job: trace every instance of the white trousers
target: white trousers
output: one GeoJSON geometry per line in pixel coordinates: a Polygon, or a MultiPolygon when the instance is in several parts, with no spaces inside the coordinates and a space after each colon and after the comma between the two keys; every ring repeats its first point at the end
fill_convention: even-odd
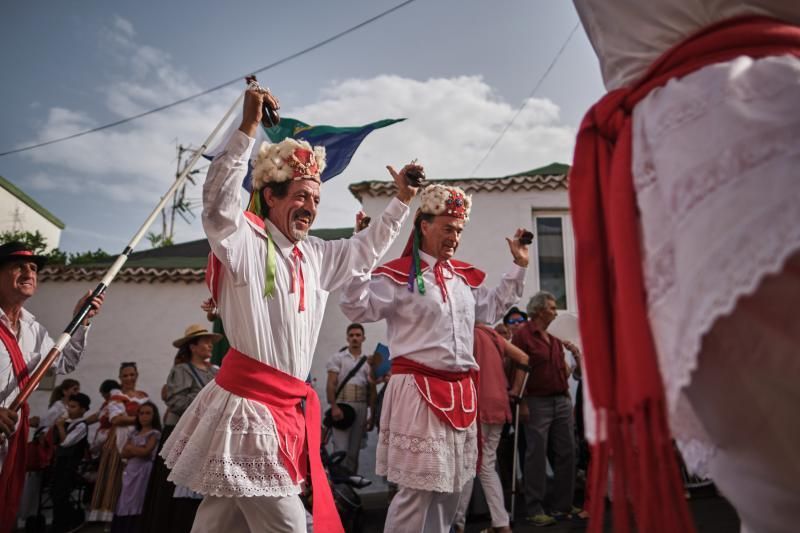
{"type": "Polygon", "coordinates": [[[400,486],[390,505],[384,528],[384,533],[448,533],[454,521],[461,497],[469,499],[469,495],[462,491],[449,493],[426,491],[400,486]]]}
{"type": "MultiPolygon", "coordinates": [[[[509,516],[505,506],[502,484],[496,469],[497,449],[504,424],[487,424],[481,423],[482,439],[482,450],[481,465],[478,476],[490,511],[492,527],[497,528],[509,526],[509,516]]],[[[455,525],[463,529],[466,521],[466,514],[472,492],[474,479],[468,482],[462,490],[463,497],[461,498],[454,522],[455,525]]]]}
{"type": "Polygon", "coordinates": [[[260,533],[264,532],[277,533],[303,533],[307,532],[305,509],[299,496],[277,497],[225,497],[205,496],[197,511],[191,533],[236,533],[245,532],[260,533]]]}

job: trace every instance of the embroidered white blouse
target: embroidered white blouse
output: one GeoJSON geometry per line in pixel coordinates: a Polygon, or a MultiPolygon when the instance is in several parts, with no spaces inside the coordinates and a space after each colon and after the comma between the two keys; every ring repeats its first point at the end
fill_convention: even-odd
{"type": "MultiPolygon", "coordinates": [[[[416,287],[412,294],[405,283],[400,284],[384,276],[371,276],[352,279],[343,289],[340,304],[343,313],[352,321],[363,322],[387,321],[387,332],[391,358],[402,356],[438,370],[462,371],[478,367],[473,355],[473,332],[475,320],[492,324],[500,319],[511,306],[518,302],[522,295],[526,269],[513,264],[509,272],[505,274],[496,288],[488,288],[483,284],[477,288],[471,288],[459,277],[445,270],[447,301],[443,301],[440,289],[435,280],[432,267],[422,272],[427,292],[421,296],[416,287]]],[[[437,260],[420,250],[420,259],[433,266],[437,260]]]]}

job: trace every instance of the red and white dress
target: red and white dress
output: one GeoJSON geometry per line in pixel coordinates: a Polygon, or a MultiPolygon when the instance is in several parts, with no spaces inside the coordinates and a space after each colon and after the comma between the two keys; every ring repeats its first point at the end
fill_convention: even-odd
{"type": "MultiPolygon", "coordinates": [[[[408,291],[408,272],[412,258],[404,257],[381,266],[370,277],[353,279],[343,290],[340,306],[349,319],[359,322],[386,320],[389,346],[393,361],[401,357],[429,368],[447,372],[465,372],[479,369],[473,355],[473,330],[475,321],[494,323],[522,297],[526,269],[514,265],[495,289],[484,286],[484,273],[468,264],[451,259],[443,270],[446,292],[445,299],[434,272],[435,259],[420,250],[426,294],[408,291]]],[[[448,493],[459,492],[466,483],[475,476],[478,453],[475,418],[476,390],[462,381],[450,384],[446,398],[437,398],[430,378],[394,373],[387,386],[383,406],[377,452],[376,471],[390,481],[412,489],[448,493]],[[445,424],[442,416],[460,411],[464,417],[445,424]],[[461,424],[471,416],[471,422],[465,426],[461,424]]]]}

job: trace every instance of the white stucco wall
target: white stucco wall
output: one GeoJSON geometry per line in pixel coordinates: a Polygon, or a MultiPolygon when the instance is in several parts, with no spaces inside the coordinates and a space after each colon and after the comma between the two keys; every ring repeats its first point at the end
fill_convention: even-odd
{"type": "MultiPolygon", "coordinates": [[[[136,361],[139,372],[138,388],[156,400],[162,414],[165,407],[160,398],[160,391],[171,367],[176,350],[170,343],[180,337],[189,323],[206,323],[205,315],[199,307],[200,302],[207,297],[207,288],[201,283],[148,284],[116,283],[109,289],[102,312],[93,320],[85,353],[77,370],[68,376],[80,381],[82,391],[91,397],[93,412],[103,403],[98,391],[99,385],[106,379],[118,379],[119,363],[126,361],[136,361]]],[[[38,293],[25,305],[48,330],[55,339],[71,319],[73,307],[82,293],[94,288],[95,282],[40,282],[38,293]]],[[[36,391],[31,398],[32,413],[41,415],[46,409],[50,391],[36,391]]],[[[64,377],[59,375],[57,383],[64,377]]]]}
{"type": "Polygon", "coordinates": [[[61,229],[5,189],[0,186],[0,232],[9,231],[25,231],[32,232],[39,231],[47,240],[47,252],[59,246],[61,229]]]}

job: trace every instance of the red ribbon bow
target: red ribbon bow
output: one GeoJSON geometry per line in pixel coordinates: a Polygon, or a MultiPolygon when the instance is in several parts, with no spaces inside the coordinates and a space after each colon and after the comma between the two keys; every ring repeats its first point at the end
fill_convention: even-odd
{"type": "Polygon", "coordinates": [[[293,266],[291,292],[293,293],[297,290],[297,286],[299,283],[299,303],[298,312],[301,312],[305,310],[305,295],[304,276],[302,266],[303,255],[299,248],[295,245],[292,250],[292,256],[293,266]]]}

